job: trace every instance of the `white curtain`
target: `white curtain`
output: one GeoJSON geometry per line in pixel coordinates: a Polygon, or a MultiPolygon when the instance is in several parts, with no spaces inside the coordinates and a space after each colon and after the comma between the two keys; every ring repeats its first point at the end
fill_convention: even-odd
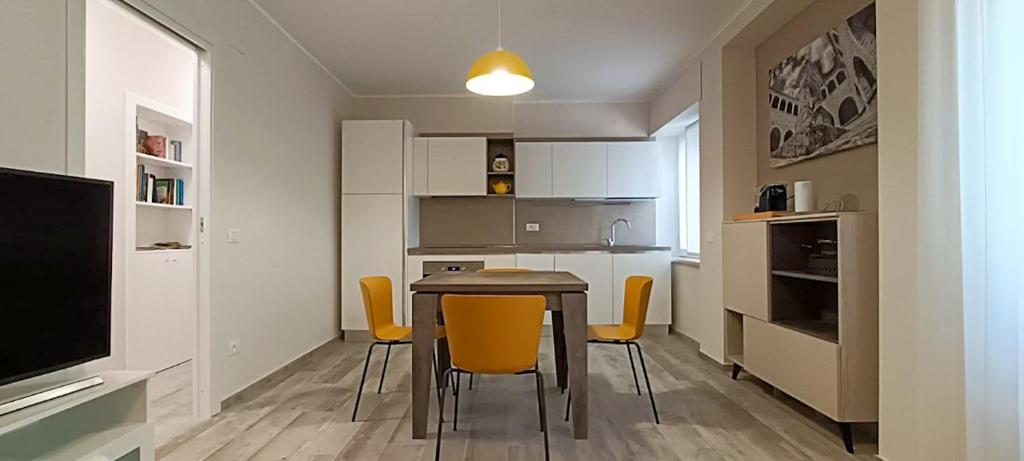
{"type": "Polygon", "coordinates": [[[966,410],[968,458],[974,460],[1002,460],[1023,459],[1024,386],[1024,318],[1021,292],[1024,285],[1024,154],[1024,13],[1024,0],[959,0],[957,5],[959,56],[959,131],[965,342],[966,410]]]}

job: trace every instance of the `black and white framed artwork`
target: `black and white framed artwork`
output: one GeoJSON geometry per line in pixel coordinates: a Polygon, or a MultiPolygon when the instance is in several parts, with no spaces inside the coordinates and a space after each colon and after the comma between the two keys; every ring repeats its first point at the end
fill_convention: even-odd
{"type": "Polygon", "coordinates": [[[776,168],[877,142],[877,56],[875,14],[875,5],[871,4],[781,62],[769,70],[769,128],[770,166],[776,168]]]}

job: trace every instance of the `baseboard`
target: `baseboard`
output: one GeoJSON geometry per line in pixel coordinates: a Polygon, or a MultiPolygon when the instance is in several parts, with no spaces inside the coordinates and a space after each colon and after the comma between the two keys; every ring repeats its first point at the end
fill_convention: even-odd
{"type": "Polygon", "coordinates": [[[303,360],[307,358],[323,347],[335,341],[341,340],[341,337],[333,337],[304,353],[287,363],[277,369],[270,372],[263,377],[221,400],[220,405],[222,411],[250,397],[262,394],[267,388],[277,384],[293,374],[301,364],[303,360]]]}

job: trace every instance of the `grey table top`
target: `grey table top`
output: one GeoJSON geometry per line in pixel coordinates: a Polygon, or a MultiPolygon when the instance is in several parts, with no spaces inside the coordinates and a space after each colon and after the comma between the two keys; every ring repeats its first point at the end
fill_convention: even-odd
{"type": "Polygon", "coordinates": [[[461,293],[465,294],[480,293],[547,293],[580,292],[587,291],[589,287],[588,283],[569,272],[553,272],[533,271],[535,272],[511,273],[475,272],[459,273],[440,273],[431,275],[411,284],[411,290],[418,293],[461,293]]]}

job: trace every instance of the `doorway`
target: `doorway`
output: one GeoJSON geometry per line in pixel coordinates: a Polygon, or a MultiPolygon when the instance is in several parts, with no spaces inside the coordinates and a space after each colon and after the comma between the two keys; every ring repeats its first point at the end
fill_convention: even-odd
{"type": "Polygon", "coordinates": [[[150,418],[155,424],[157,447],[218,410],[210,400],[208,334],[209,246],[204,232],[209,210],[209,149],[210,69],[206,51],[158,22],[129,2],[114,0],[85,0],[77,3],[84,8],[84,144],[83,174],[114,181],[114,258],[112,304],[111,367],[156,372],[150,387],[150,418]]]}

